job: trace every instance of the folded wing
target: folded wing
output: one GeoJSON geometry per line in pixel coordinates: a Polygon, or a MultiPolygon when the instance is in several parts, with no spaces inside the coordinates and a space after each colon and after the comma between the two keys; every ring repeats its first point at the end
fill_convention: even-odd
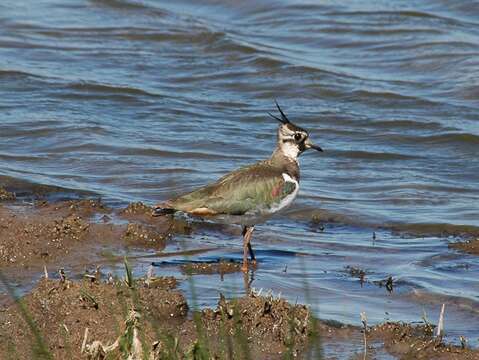
{"type": "Polygon", "coordinates": [[[198,215],[215,215],[219,214],[238,215],[257,212],[265,212],[281,203],[287,196],[293,194],[297,189],[297,183],[285,180],[282,171],[264,162],[261,162],[254,165],[242,168],[225,176],[214,183],[179,197],[170,201],[169,204],[172,208],[198,215]]]}

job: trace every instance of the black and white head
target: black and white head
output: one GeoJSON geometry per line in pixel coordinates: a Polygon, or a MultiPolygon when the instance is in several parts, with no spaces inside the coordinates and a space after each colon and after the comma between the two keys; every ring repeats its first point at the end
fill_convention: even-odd
{"type": "Polygon", "coordinates": [[[280,107],[277,102],[275,102],[281,117],[278,117],[268,112],[269,115],[281,123],[278,129],[278,149],[286,156],[295,160],[303,152],[309,149],[314,149],[318,151],[323,151],[320,147],[312,143],[309,137],[309,133],[304,129],[290,122],[289,120],[280,107]]]}

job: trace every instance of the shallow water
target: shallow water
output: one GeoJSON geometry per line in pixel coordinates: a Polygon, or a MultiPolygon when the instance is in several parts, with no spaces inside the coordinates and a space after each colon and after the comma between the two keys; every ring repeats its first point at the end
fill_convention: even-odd
{"type": "MultiPolygon", "coordinates": [[[[304,297],[306,283],[312,300],[302,299],[317,304],[320,317],[359,324],[359,312],[365,310],[371,322],[387,319],[419,321],[423,310],[435,321],[441,304],[447,302],[446,328],[452,340],[463,334],[477,342],[479,328],[470,319],[479,319],[479,259],[447,249],[448,238],[436,236],[442,232],[479,234],[479,125],[478,121],[479,89],[479,3],[472,1],[324,1],[319,4],[303,1],[183,1],[169,2],[106,0],[65,2],[52,0],[18,2],[7,0],[0,3],[0,182],[21,195],[37,191],[53,192],[56,197],[95,194],[116,205],[138,200],[153,203],[212,180],[237,167],[267,157],[274,147],[276,123],[265,114],[274,110],[273,99],[277,99],[291,119],[307,129],[326,152],[305,154],[301,161],[302,178],[300,195],[289,212],[259,227],[254,239],[260,262],[252,287],[270,288],[292,299],[304,297]],[[362,285],[344,269],[346,265],[364,268],[368,282],[362,285]],[[390,277],[396,279],[393,294],[370,282],[390,277]],[[324,231],[309,220],[319,208],[324,231]]],[[[188,248],[222,247],[193,259],[240,258],[241,243],[237,236],[212,231],[173,240],[188,248]]],[[[212,276],[197,276],[198,302],[205,305],[217,300],[217,291],[242,292],[242,274],[226,275],[223,282],[211,281],[212,276]]],[[[178,272],[173,258],[157,267],[159,272],[178,272]]]]}

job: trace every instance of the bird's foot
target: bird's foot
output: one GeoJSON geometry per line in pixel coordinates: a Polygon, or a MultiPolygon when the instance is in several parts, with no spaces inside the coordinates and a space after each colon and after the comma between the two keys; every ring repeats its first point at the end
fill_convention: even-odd
{"type": "Polygon", "coordinates": [[[255,270],[257,266],[257,262],[256,259],[244,262],[241,268],[242,272],[246,273],[251,268],[249,267],[253,267],[255,270]]]}

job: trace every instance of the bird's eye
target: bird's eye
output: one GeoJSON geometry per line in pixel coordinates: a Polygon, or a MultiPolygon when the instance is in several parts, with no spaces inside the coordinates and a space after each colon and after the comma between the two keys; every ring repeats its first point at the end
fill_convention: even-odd
{"type": "Polygon", "coordinates": [[[302,136],[301,133],[295,133],[294,138],[297,142],[298,141],[301,140],[302,136]]]}

